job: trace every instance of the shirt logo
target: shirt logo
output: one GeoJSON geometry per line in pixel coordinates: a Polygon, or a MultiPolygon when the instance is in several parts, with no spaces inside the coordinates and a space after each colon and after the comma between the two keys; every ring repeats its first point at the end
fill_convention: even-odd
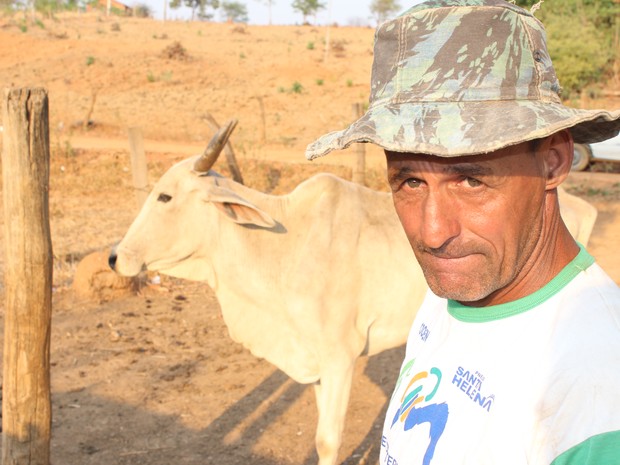
{"type": "Polygon", "coordinates": [[[495,394],[487,395],[482,394],[484,375],[477,371],[471,371],[459,366],[457,369],[452,381],[452,384],[456,386],[461,392],[468,396],[470,400],[488,412],[491,410],[495,398],[495,394]]]}
{"type": "MultiPolygon", "coordinates": [[[[430,440],[423,461],[423,465],[430,465],[437,444],[445,428],[449,413],[448,405],[444,403],[430,403],[437,392],[441,382],[442,374],[438,368],[432,367],[429,372],[423,371],[415,374],[411,379],[400,400],[401,404],[392,419],[391,428],[398,424],[403,427],[404,431],[408,431],[421,424],[430,423],[430,440]]],[[[403,368],[401,376],[412,367],[412,361],[403,368]]]]}

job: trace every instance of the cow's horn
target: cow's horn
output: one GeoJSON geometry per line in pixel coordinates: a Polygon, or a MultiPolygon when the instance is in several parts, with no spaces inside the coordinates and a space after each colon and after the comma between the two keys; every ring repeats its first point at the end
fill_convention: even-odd
{"type": "Polygon", "coordinates": [[[225,124],[225,125],[221,127],[211,140],[200,158],[197,159],[194,165],[194,171],[204,173],[208,171],[215,163],[219,155],[226,144],[230,135],[236,126],[238,121],[236,119],[232,119],[225,124]]]}

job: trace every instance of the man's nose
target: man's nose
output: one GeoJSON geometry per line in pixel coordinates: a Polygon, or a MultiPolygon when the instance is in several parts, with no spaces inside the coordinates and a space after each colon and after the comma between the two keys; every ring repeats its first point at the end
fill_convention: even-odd
{"type": "Polygon", "coordinates": [[[459,235],[461,230],[459,208],[455,200],[446,195],[440,193],[436,193],[428,196],[422,204],[422,213],[420,232],[420,238],[425,247],[435,249],[439,249],[446,244],[459,235]]]}

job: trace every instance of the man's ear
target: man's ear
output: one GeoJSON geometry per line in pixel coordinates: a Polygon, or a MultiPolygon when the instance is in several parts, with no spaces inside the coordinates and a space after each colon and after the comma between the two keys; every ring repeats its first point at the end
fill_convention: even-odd
{"type": "Polygon", "coordinates": [[[571,169],[574,151],[573,146],[573,139],[571,133],[567,130],[563,130],[553,134],[545,139],[542,144],[541,148],[543,155],[544,165],[546,177],[546,189],[551,190],[557,188],[568,176],[571,169]]]}

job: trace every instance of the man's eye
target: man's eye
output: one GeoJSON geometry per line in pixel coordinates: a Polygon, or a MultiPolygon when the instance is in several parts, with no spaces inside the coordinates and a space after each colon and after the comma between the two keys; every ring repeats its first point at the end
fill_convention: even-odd
{"type": "Polygon", "coordinates": [[[466,181],[469,187],[478,187],[482,185],[482,182],[474,178],[468,177],[467,176],[466,181]]]}
{"type": "Polygon", "coordinates": [[[165,203],[169,202],[172,198],[170,195],[164,193],[160,193],[157,199],[157,201],[165,203]]]}
{"type": "Polygon", "coordinates": [[[409,188],[417,188],[421,186],[421,181],[418,179],[412,178],[410,178],[406,180],[405,183],[409,188]]]}

